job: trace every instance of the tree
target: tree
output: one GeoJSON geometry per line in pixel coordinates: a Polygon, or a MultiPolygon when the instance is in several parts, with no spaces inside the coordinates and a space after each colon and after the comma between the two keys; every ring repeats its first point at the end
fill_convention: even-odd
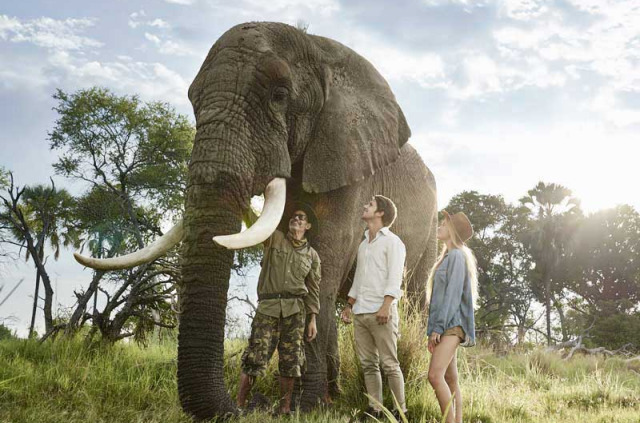
{"type": "MultiPolygon", "coordinates": [[[[638,340],[637,336],[623,336],[626,329],[627,334],[640,327],[640,260],[640,214],[632,206],[622,205],[615,208],[597,212],[587,217],[578,228],[574,239],[568,249],[568,256],[566,268],[566,286],[576,296],[570,304],[574,312],[573,319],[577,324],[576,331],[583,331],[592,326],[590,331],[591,341],[614,348],[618,348],[634,339],[638,340]],[[621,325],[616,329],[611,331],[617,324],[621,325]]],[[[640,348],[640,343],[636,343],[636,348],[640,348]]]]}
{"type": "MultiPolygon", "coordinates": [[[[55,109],[60,115],[49,135],[50,147],[60,152],[59,160],[53,165],[57,174],[87,183],[88,190],[78,201],[78,223],[85,235],[85,245],[93,256],[106,257],[125,254],[142,247],[155,237],[162,234],[161,225],[163,220],[181,214],[186,178],[187,165],[195,132],[193,125],[183,116],[178,114],[166,103],[142,103],[137,96],[118,96],[103,88],[94,88],[69,94],[59,89],[53,97],[59,102],[55,109]]],[[[75,294],[78,300],[67,327],[70,332],[90,319],[106,340],[113,341],[132,335],[142,336],[153,325],[172,326],[169,302],[175,294],[175,284],[179,279],[175,256],[171,255],[135,269],[108,273],[96,271],[88,288],[75,294]],[[106,297],[106,305],[99,311],[96,300],[99,291],[106,297]],[[88,303],[94,298],[93,313],[87,313],[88,303]]]]}
{"type": "Polygon", "coordinates": [[[33,333],[35,317],[39,296],[39,285],[41,280],[45,291],[44,303],[43,307],[46,331],[53,330],[53,290],[49,276],[46,270],[45,246],[47,242],[54,251],[54,258],[58,259],[61,246],[77,245],[79,241],[78,235],[71,217],[74,201],[70,194],[65,190],[56,188],[52,179],[50,188],[42,185],[20,188],[14,184],[13,174],[9,172],[9,185],[6,190],[6,194],[0,195],[3,207],[0,211],[0,225],[11,235],[1,241],[15,246],[24,251],[26,260],[32,259],[36,269],[36,281],[30,335],[33,333]]]}
{"type": "Polygon", "coordinates": [[[565,252],[565,248],[577,223],[582,216],[579,201],[571,196],[571,190],[561,185],[550,183],[539,182],[534,188],[528,191],[528,195],[520,199],[521,204],[528,207],[531,213],[531,226],[526,232],[524,239],[535,264],[535,268],[531,275],[533,284],[533,293],[544,303],[546,316],[546,331],[547,341],[550,346],[552,340],[551,329],[551,316],[552,302],[560,316],[563,340],[568,336],[565,329],[562,305],[558,296],[562,291],[562,286],[556,283],[558,279],[556,274],[560,262],[565,252]]]}

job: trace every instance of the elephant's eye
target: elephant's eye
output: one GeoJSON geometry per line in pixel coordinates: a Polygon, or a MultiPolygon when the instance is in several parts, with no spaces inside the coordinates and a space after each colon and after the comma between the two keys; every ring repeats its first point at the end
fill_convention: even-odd
{"type": "Polygon", "coordinates": [[[277,87],[272,91],[272,95],[271,97],[273,102],[281,102],[285,101],[288,97],[289,93],[288,89],[285,87],[279,86],[281,87],[277,87]]]}

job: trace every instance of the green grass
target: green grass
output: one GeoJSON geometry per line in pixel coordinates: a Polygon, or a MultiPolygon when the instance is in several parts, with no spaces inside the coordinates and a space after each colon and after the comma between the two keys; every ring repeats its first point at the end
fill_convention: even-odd
{"type": "MultiPolygon", "coordinates": [[[[33,341],[7,340],[0,342],[0,422],[93,422],[189,422],[189,418],[182,414],[177,398],[175,341],[156,342],[146,348],[131,344],[122,344],[109,348],[97,345],[87,346],[80,340],[61,340],[40,345],[33,341]]],[[[567,362],[555,355],[538,350],[497,356],[486,348],[459,349],[458,362],[464,401],[464,421],[490,423],[514,422],[557,423],[640,423],[640,374],[619,359],[578,356],[567,362]]],[[[406,390],[409,409],[419,422],[440,422],[436,399],[427,381],[429,356],[419,323],[409,317],[401,323],[400,357],[406,381],[406,390]]],[[[332,407],[291,419],[297,422],[347,422],[355,409],[366,406],[360,369],[353,348],[353,328],[341,326],[340,335],[343,394],[332,407]]],[[[241,353],[244,346],[243,341],[230,341],[226,346],[227,356],[226,379],[231,395],[235,395],[241,353]]],[[[275,403],[277,396],[276,361],[272,360],[266,376],[259,380],[256,389],[265,394],[275,403]]],[[[276,420],[263,413],[255,413],[242,417],[243,422],[267,423],[276,420]]]]}

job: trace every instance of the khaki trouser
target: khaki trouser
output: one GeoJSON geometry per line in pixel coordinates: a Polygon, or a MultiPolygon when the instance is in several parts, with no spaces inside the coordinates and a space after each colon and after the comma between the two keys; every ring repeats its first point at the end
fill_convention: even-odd
{"type": "MultiPolygon", "coordinates": [[[[375,313],[358,314],[354,316],[354,323],[356,351],[362,366],[367,393],[381,404],[383,400],[382,395],[382,380],[380,370],[380,365],[387,378],[390,390],[395,397],[402,410],[406,410],[404,390],[404,378],[397,359],[398,315],[397,308],[394,304],[391,308],[390,320],[384,325],[378,324],[375,313]]],[[[369,406],[380,411],[380,406],[369,399],[369,406]]]]}

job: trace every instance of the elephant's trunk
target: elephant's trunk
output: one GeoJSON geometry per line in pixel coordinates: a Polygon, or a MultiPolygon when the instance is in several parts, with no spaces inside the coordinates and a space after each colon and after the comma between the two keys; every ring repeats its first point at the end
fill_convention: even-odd
{"type": "Polygon", "coordinates": [[[235,406],[228,395],[224,381],[224,336],[228,286],[234,253],[212,242],[212,235],[234,233],[240,230],[240,215],[220,208],[214,215],[209,216],[206,209],[194,209],[185,219],[185,238],[182,270],[183,278],[183,286],[181,290],[181,317],[179,321],[178,352],[178,388],[180,400],[184,410],[198,419],[206,419],[235,412],[235,406]]]}
{"type": "Polygon", "coordinates": [[[185,200],[184,239],[182,246],[182,280],[180,290],[181,315],[179,322],[178,351],[178,386],[179,396],[183,409],[197,419],[207,419],[235,412],[236,408],[227,391],[224,380],[224,348],[227,295],[234,253],[212,241],[215,236],[234,234],[240,232],[242,212],[248,207],[255,184],[255,161],[247,148],[248,136],[242,130],[244,122],[223,122],[217,121],[199,125],[189,169],[189,176],[185,200]]]}

